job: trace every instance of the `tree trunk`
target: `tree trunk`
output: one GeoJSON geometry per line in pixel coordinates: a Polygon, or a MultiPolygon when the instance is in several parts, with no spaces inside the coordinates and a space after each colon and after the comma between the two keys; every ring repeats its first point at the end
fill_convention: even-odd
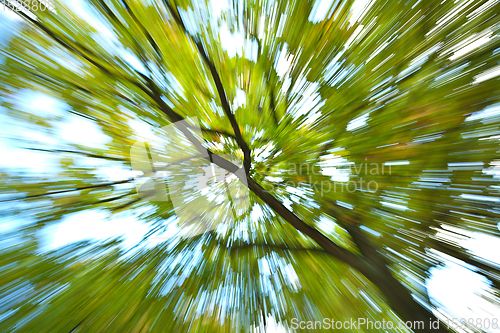
{"type": "MultiPolygon", "coordinates": [[[[269,193],[250,177],[248,177],[248,187],[277,213],[298,230],[311,238],[327,252],[357,270],[376,286],[385,297],[388,304],[401,319],[406,322],[419,323],[420,327],[411,329],[416,332],[448,332],[444,325],[439,321],[437,317],[414,300],[409,290],[394,277],[388,268],[385,259],[368,240],[363,232],[355,221],[341,221],[337,219],[341,226],[348,231],[361,252],[362,256],[357,255],[339,246],[322,234],[316,229],[306,224],[297,216],[285,207],[282,203],[269,193]]],[[[334,211],[328,211],[330,215],[335,216],[334,211]]],[[[400,323],[392,323],[396,325],[400,323]]]]}
{"type": "Polygon", "coordinates": [[[396,279],[385,265],[381,266],[377,265],[362,271],[361,273],[377,287],[385,298],[389,305],[394,311],[405,323],[410,321],[413,332],[449,332],[446,327],[434,314],[430,312],[417,302],[413,298],[410,292],[401,282],[396,279]]]}
{"type": "Polygon", "coordinates": [[[434,314],[430,312],[415,300],[408,289],[396,278],[393,275],[388,267],[385,259],[371,242],[367,238],[364,232],[356,225],[341,222],[342,227],[347,230],[363,255],[365,262],[364,267],[358,270],[379,289],[389,305],[394,311],[405,323],[411,321],[413,332],[449,332],[444,323],[440,321],[434,314]]]}

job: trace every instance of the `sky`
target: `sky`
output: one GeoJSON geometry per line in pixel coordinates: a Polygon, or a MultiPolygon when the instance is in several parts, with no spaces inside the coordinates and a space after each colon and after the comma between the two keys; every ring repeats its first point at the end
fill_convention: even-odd
{"type": "MultiPolygon", "coordinates": [[[[109,139],[98,127],[91,122],[80,117],[67,115],[67,105],[51,97],[31,91],[27,91],[16,97],[19,109],[47,116],[64,116],[64,121],[59,124],[57,138],[37,133],[18,123],[6,114],[6,110],[0,106],[0,166],[17,170],[22,169],[36,174],[58,172],[54,157],[50,154],[22,149],[23,144],[14,143],[10,138],[21,136],[27,142],[36,142],[51,146],[66,142],[85,144],[94,147],[104,148],[109,139]]],[[[500,308],[494,307],[482,297],[488,287],[487,280],[459,261],[442,255],[445,266],[431,269],[431,276],[426,283],[432,302],[439,306],[439,310],[457,318],[490,318],[494,316],[500,319],[500,308]]],[[[122,246],[127,249],[133,248],[148,231],[148,227],[139,220],[137,214],[128,214],[111,217],[104,211],[95,209],[65,216],[60,222],[43,230],[40,235],[44,250],[56,249],[65,245],[84,240],[92,240],[96,241],[119,237],[124,239],[122,246]]],[[[463,240],[461,245],[477,256],[488,259],[500,266],[500,242],[495,238],[479,233],[470,233],[470,239],[463,240]]],[[[222,45],[230,55],[242,54],[244,48],[249,60],[255,60],[257,47],[255,42],[245,40],[242,36],[223,27],[220,33],[222,45]]],[[[0,47],[15,31],[17,18],[10,13],[2,12],[0,16],[0,47]]],[[[94,17],[85,10],[81,0],[75,0],[70,3],[78,14],[99,28],[102,34],[109,38],[113,38],[111,33],[94,17]]],[[[304,93],[304,102],[297,109],[313,110],[318,104],[317,84],[311,83],[304,93]]],[[[315,6],[316,10],[309,19],[317,23],[332,14],[327,12],[334,0],[321,0],[315,6]]],[[[290,64],[285,46],[275,68],[281,76],[285,76],[290,64]]],[[[346,130],[353,130],[366,126],[369,113],[350,121],[346,130]]],[[[109,170],[99,165],[104,175],[121,179],[129,175],[128,170],[109,170]]],[[[352,20],[357,20],[362,15],[363,9],[369,6],[368,1],[360,0],[352,20]]],[[[470,117],[483,117],[498,113],[500,109],[492,107],[470,117]]],[[[212,1],[214,13],[220,13],[228,4],[224,1],[212,1]]],[[[5,232],[16,227],[11,221],[0,221],[0,232],[5,232]]],[[[121,54],[133,67],[143,70],[137,60],[129,54],[121,54]]],[[[242,89],[233,103],[235,107],[246,103],[246,97],[242,89]]],[[[148,136],[147,129],[141,124],[137,124],[138,136],[148,136]]],[[[271,318],[267,321],[273,323],[275,332],[286,331],[271,318]]],[[[153,247],[164,239],[153,240],[144,245],[153,247]]],[[[257,220],[262,214],[256,207],[252,217],[257,220]]],[[[330,170],[332,177],[347,177],[330,170]]],[[[169,237],[176,234],[176,230],[171,230],[164,236],[169,237]]],[[[454,53],[468,52],[465,48],[454,53]]],[[[495,71],[484,75],[498,75],[495,71]]]]}

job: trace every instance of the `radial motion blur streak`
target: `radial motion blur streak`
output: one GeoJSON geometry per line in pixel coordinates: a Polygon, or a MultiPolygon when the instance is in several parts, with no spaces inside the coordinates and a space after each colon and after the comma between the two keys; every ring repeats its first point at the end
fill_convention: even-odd
{"type": "Polygon", "coordinates": [[[92,0],[4,1],[0,5],[0,332],[314,332],[334,328],[346,332],[496,332],[500,324],[500,6],[499,0],[308,0],[272,1],[248,0],[92,0]]]}

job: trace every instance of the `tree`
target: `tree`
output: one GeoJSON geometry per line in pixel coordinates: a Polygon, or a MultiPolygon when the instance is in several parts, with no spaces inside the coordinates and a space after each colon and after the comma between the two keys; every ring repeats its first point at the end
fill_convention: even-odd
{"type": "MultiPolygon", "coordinates": [[[[58,1],[55,11],[18,11],[23,22],[5,50],[1,84],[3,104],[12,116],[35,128],[55,134],[60,115],[35,115],[21,111],[15,97],[22,91],[39,91],[64,102],[66,112],[93,122],[110,138],[105,149],[73,144],[51,148],[24,140],[24,148],[61,156],[61,172],[55,177],[8,171],[3,179],[5,214],[31,217],[34,221],[22,230],[25,242],[2,252],[2,267],[16,266],[1,278],[8,298],[2,330],[46,331],[158,331],[172,326],[184,331],[248,331],[249,326],[265,326],[270,316],[289,328],[292,317],[304,320],[367,318],[424,322],[425,327],[413,331],[429,332],[431,322],[437,320],[425,290],[425,278],[440,261],[434,250],[475,266],[498,289],[499,269],[450,241],[448,234],[475,231],[498,236],[497,113],[499,98],[498,58],[498,5],[484,0],[471,4],[434,1],[333,2],[327,9],[311,1],[234,1],[220,11],[205,1],[90,1],[85,20],[58,1]],[[177,217],[173,202],[143,200],[138,195],[132,179],[107,179],[90,167],[83,167],[75,160],[98,161],[113,169],[130,168],[130,149],[137,139],[136,122],[141,121],[158,128],[193,117],[200,120],[202,139],[186,128],[182,131],[192,144],[207,152],[205,160],[231,173],[244,168],[251,209],[230,220],[223,213],[233,207],[230,201],[207,213],[206,219],[217,221],[217,229],[194,236],[184,237],[131,255],[118,251],[114,242],[97,248],[88,244],[48,254],[37,253],[36,231],[72,213],[99,208],[118,214],[138,210],[154,235],[177,217]],[[245,45],[232,52],[230,43],[245,45]]],[[[213,190],[223,196],[227,188],[222,183],[213,190]]]]}

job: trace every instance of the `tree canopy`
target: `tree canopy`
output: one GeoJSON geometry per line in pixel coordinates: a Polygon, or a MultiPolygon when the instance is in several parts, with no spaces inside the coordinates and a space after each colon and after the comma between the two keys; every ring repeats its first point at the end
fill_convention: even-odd
{"type": "MultiPolygon", "coordinates": [[[[381,321],[425,321],[425,327],[412,330],[428,333],[430,321],[440,319],[442,332],[449,315],[430,300],[426,286],[431,270],[453,259],[488,280],[487,302],[499,307],[500,264],[482,258],[463,246],[463,240],[479,235],[499,238],[500,134],[500,8],[497,0],[321,1],[90,0],[73,2],[56,0],[52,11],[7,9],[0,58],[1,124],[3,145],[28,155],[8,155],[22,163],[2,162],[0,206],[2,222],[0,332],[235,332],[293,330],[292,318],[308,322],[330,318],[343,322],[358,317],[381,321]],[[148,230],[133,248],[124,248],[120,239],[72,243],[61,248],[44,250],[41,238],[65,218],[95,210],[116,221],[139,220],[148,230]],[[153,155],[165,159],[175,146],[179,157],[190,156],[163,174],[157,159],[149,172],[136,167],[153,155]],[[193,148],[168,140],[165,128],[193,118],[197,129],[182,127],[179,132],[193,148]],[[185,190],[192,175],[214,171],[221,176],[199,188],[185,190]],[[140,194],[138,177],[154,177],[154,190],[140,194]],[[41,155],[48,166],[32,169],[41,155]],[[78,127],[85,134],[77,140],[70,139],[78,127]],[[171,194],[186,191],[177,205],[171,194]],[[170,183],[171,174],[186,176],[170,183]],[[196,163],[183,163],[199,153],[196,163]],[[170,194],[159,200],[158,191],[170,194]],[[183,226],[181,215],[191,224],[183,226]]],[[[352,331],[367,332],[387,330],[362,327],[352,331]]],[[[405,327],[389,331],[412,331],[405,327]]]]}

